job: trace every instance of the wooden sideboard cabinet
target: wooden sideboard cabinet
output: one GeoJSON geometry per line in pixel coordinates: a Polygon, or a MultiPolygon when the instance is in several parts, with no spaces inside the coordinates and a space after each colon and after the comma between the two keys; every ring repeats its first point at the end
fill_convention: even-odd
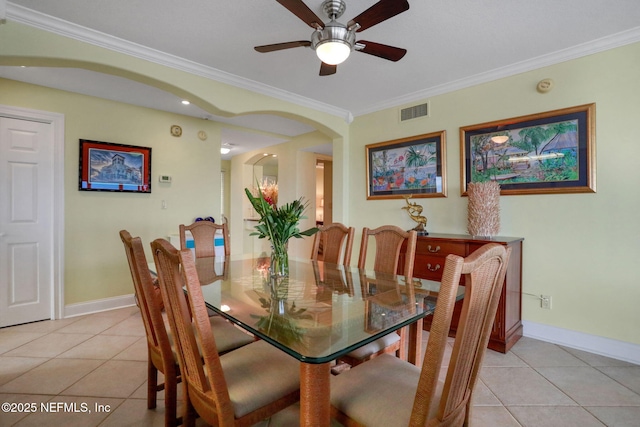
{"type": "MultiPolygon", "coordinates": [[[[427,236],[419,236],[417,241],[413,276],[419,278],[441,281],[446,255],[453,254],[466,257],[486,243],[497,243],[513,249],[511,255],[489,343],[488,348],[504,353],[508,351],[522,335],[521,308],[522,276],[522,250],[523,238],[504,237],[484,238],[467,235],[439,234],[434,233],[427,236]]],[[[462,306],[462,301],[457,301],[450,333],[454,336],[457,327],[462,306]]],[[[404,259],[406,248],[406,243],[401,250],[398,274],[403,274],[404,259]]],[[[431,323],[431,315],[424,320],[424,329],[429,330],[431,323]]],[[[464,276],[460,282],[464,286],[464,276]]]]}

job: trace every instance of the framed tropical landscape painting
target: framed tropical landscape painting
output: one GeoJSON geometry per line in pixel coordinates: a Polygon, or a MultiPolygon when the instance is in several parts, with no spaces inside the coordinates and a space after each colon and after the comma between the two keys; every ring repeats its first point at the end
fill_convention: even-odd
{"type": "Polygon", "coordinates": [[[367,199],[385,199],[402,198],[411,194],[414,198],[425,197],[446,197],[445,148],[445,131],[441,131],[407,138],[366,145],[367,199]]]}
{"type": "Polygon", "coordinates": [[[596,192],[595,156],[595,103],[460,128],[461,154],[461,195],[466,195],[467,183],[494,181],[499,182],[502,195],[565,193],[581,193],[596,192]]]}

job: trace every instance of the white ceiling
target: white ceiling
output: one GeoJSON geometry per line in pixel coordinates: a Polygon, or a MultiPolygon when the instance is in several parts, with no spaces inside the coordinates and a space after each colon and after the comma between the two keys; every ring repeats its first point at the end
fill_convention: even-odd
{"type": "MultiPolygon", "coordinates": [[[[252,48],[257,45],[309,39],[313,30],[274,0],[238,0],[228,1],[194,0],[179,2],[172,0],[56,0],[13,0],[7,3],[7,20],[24,23],[120,51],[341,116],[346,119],[373,111],[414,102],[438,94],[534,69],[619,46],[640,41],[640,0],[409,0],[409,10],[358,34],[358,38],[405,48],[409,51],[400,62],[391,62],[355,51],[333,76],[318,76],[320,63],[312,49],[303,47],[262,54],[252,48]]],[[[116,77],[75,69],[23,69],[16,67],[0,67],[0,76],[174,112],[217,120],[259,131],[224,130],[223,141],[239,145],[234,151],[244,150],[242,144],[273,144],[312,130],[308,125],[273,116],[248,116],[229,120],[212,116],[194,106],[182,107],[175,96],[116,77]]],[[[347,10],[339,21],[344,23],[374,4],[376,0],[347,0],[347,10]]],[[[306,4],[320,17],[325,18],[321,8],[322,0],[306,0],[306,4]]]]}

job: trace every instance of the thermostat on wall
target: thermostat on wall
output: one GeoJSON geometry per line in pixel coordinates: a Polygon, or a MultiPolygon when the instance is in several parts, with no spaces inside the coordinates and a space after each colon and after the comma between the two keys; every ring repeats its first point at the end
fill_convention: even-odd
{"type": "Polygon", "coordinates": [[[171,176],[165,175],[160,175],[159,178],[159,182],[164,183],[171,183],[172,179],[171,176]]]}

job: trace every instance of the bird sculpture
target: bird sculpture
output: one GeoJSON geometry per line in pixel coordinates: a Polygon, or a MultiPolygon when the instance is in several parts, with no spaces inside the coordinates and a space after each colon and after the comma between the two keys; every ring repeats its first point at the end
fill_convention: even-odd
{"type": "Polygon", "coordinates": [[[427,219],[426,217],[422,215],[423,207],[414,202],[410,204],[409,200],[414,195],[403,196],[406,202],[406,206],[404,206],[400,209],[406,210],[408,214],[412,220],[419,224],[413,228],[419,235],[429,235],[426,229],[427,219]]]}

